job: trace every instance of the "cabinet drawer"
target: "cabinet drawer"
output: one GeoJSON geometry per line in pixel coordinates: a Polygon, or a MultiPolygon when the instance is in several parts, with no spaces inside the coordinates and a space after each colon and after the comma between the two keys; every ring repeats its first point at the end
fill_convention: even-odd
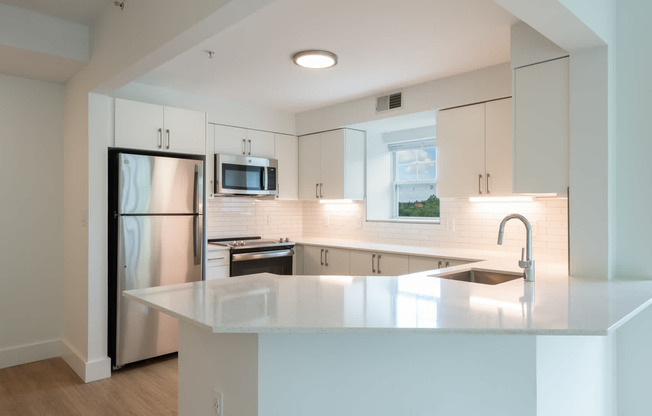
{"type": "Polygon", "coordinates": [[[228,265],[224,266],[207,266],[206,271],[206,276],[205,280],[212,280],[222,278],[228,278],[230,274],[230,270],[228,265]]]}

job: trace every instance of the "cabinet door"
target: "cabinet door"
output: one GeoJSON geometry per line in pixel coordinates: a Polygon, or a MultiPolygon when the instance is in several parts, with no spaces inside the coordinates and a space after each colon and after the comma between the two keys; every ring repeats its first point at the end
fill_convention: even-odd
{"type": "Polygon", "coordinates": [[[376,265],[376,253],[364,251],[351,250],[350,255],[350,274],[354,276],[368,276],[377,274],[376,265]]]}
{"type": "Polygon", "coordinates": [[[206,120],[205,113],[194,111],[170,107],[163,107],[165,132],[164,137],[164,149],[172,152],[194,154],[204,154],[206,143],[206,120]]]}
{"type": "Polygon", "coordinates": [[[299,198],[302,200],[314,200],[318,199],[319,186],[321,174],[321,134],[306,135],[299,138],[299,178],[298,182],[299,188],[299,198]]]}
{"type": "Polygon", "coordinates": [[[484,103],[437,112],[436,124],[437,136],[437,197],[466,197],[485,194],[485,107],[484,103]]]}
{"type": "Polygon", "coordinates": [[[345,131],[341,129],[326,132],[321,134],[320,164],[321,166],[320,193],[320,197],[324,199],[344,199],[344,185],[345,179],[344,174],[345,170],[344,166],[345,160],[345,131]]]}
{"type": "Polygon", "coordinates": [[[303,251],[303,273],[307,275],[321,275],[322,273],[323,253],[324,249],[320,247],[310,246],[304,246],[303,251]]]}
{"type": "Polygon", "coordinates": [[[296,136],[280,134],[275,134],[275,149],[274,156],[278,161],[278,191],[277,199],[286,200],[298,200],[298,140],[296,136]]]}
{"type": "Polygon", "coordinates": [[[345,249],[329,248],[325,248],[324,257],[324,266],[322,274],[331,275],[350,275],[350,251],[345,249]]]}
{"type": "Polygon", "coordinates": [[[514,193],[566,193],[569,182],[569,62],[567,57],[514,70],[514,193]]]}
{"type": "Polygon", "coordinates": [[[402,255],[382,253],[378,253],[376,261],[377,273],[378,275],[389,276],[397,276],[407,274],[409,269],[409,261],[408,256],[402,255]]]}
{"type": "Polygon", "coordinates": [[[247,132],[245,129],[215,124],[215,134],[214,138],[215,144],[215,153],[235,155],[242,156],[246,154],[247,148],[247,132]]]}
{"type": "Polygon", "coordinates": [[[205,166],[205,176],[206,191],[205,195],[212,198],[214,193],[214,160],[215,148],[214,144],[215,128],[215,124],[207,124],[206,142],[205,153],[206,153],[205,166]]]}
{"type": "Polygon", "coordinates": [[[486,103],[486,131],[485,135],[486,151],[485,161],[486,169],[486,175],[485,179],[487,196],[509,195],[512,194],[512,160],[513,156],[512,149],[512,101],[509,97],[508,99],[498,100],[486,103]]]}
{"type": "Polygon", "coordinates": [[[435,270],[439,268],[442,260],[434,257],[409,256],[409,273],[415,273],[424,271],[435,270]]]}
{"type": "Polygon", "coordinates": [[[275,137],[274,133],[264,131],[252,130],[247,130],[247,135],[246,152],[248,156],[267,158],[274,158],[275,152],[275,137]]]}
{"type": "Polygon", "coordinates": [[[154,150],[158,151],[163,150],[163,107],[156,105],[120,99],[115,99],[115,147],[148,150],[154,150]]]}
{"type": "Polygon", "coordinates": [[[349,129],[344,129],[345,136],[344,151],[344,170],[343,197],[346,199],[363,200],[365,196],[365,166],[366,136],[365,132],[349,129]]]}

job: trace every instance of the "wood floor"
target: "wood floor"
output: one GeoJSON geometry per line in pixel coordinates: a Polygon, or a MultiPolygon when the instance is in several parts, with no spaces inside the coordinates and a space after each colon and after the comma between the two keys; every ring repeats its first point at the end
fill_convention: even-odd
{"type": "Polygon", "coordinates": [[[177,415],[177,358],[175,354],[144,363],[129,366],[113,373],[111,378],[90,383],[83,383],[61,357],[8,368],[0,370],[0,416],[14,415],[18,416],[39,415],[64,415],[68,416],[81,415],[88,416],[103,415],[177,415]]]}

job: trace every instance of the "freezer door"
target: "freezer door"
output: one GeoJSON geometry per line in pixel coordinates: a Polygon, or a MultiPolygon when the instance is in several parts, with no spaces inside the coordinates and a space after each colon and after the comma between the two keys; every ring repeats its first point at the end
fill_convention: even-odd
{"type": "Polygon", "coordinates": [[[202,216],[189,215],[187,216],[119,216],[117,292],[116,297],[117,312],[116,333],[116,365],[121,366],[125,364],[177,351],[178,328],[176,319],[121,296],[124,290],[168,285],[201,280],[201,266],[202,216]]]}
{"type": "Polygon", "coordinates": [[[203,213],[203,162],[199,160],[149,156],[120,153],[119,157],[118,204],[119,214],[140,214],[203,213]]]}

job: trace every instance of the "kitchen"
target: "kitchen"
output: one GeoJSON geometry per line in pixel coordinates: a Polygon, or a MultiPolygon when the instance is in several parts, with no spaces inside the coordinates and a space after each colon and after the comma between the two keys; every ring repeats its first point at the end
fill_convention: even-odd
{"type": "MultiPolygon", "coordinates": [[[[52,230],[60,235],[57,247],[64,241],[65,248],[54,259],[61,267],[59,276],[64,285],[55,287],[54,292],[62,293],[59,301],[50,300],[56,311],[62,309],[65,300],[66,309],[58,316],[65,324],[53,322],[51,334],[25,339],[24,344],[63,338],[77,350],[78,356],[85,357],[79,371],[91,380],[99,373],[93,373],[94,365],[103,366],[103,313],[102,279],[96,279],[103,269],[102,246],[105,238],[95,233],[103,227],[101,201],[104,194],[102,158],[97,152],[104,147],[95,148],[96,141],[86,141],[86,122],[101,138],[109,127],[101,116],[88,121],[87,97],[77,91],[111,90],[111,83],[123,85],[125,76],[118,67],[146,55],[142,49],[119,52],[119,47],[111,47],[111,38],[108,34],[104,39],[108,48],[105,56],[100,52],[86,70],[69,85],[70,99],[66,118],[67,122],[64,160],[66,168],[63,179],[54,189],[66,190],[66,197],[53,195],[53,202],[58,198],[66,207],[61,209],[64,227],[52,230]],[[101,70],[123,78],[122,84],[117,80],[107,81],[101,70]]],[[[646,146],[644,142],[607,142],[607,106],[600,107],[600,100],[581,96],[598,109],[586,120],[579,116],[571,119],[571,181],[586,178],[575,187],[571,199],[571,209],[581,209],[570,227],[577,226],[576,239],[571,238],[571,255],[578,275],[607,277],[648,276],[645,249],[646,224],[640,224],[634,220],[644,215],[640,209],[647,206],[645,193],[629,191],[638,176],[645,176],[648,169],[640,160],[646,146]],[[572,147],[590,143],[594,152],[583,157],[572,147]],[[618,156],[607,160],[607,144],[618,147],[618,156]],[[629,214],[619,216],[616,228],[615,211],[629,214]],[[606,180],[607,174],[616,175],[615,179],[606,180]],[[581,244],[584,239],[592,244],[581,244]],[[610,187],[599,186],[608,182],[610,187]]],[[[641,109],[650,105],[630,89],[636,78],[628,75],[638,67],[644,67],[646,56],[638,56],[625,46],[617,51],[617,80],[627,88],[618,90],[618,110],[609,106],[609,121],[636,103],[641,109]]],[[[616,129],[615,138],[625,135],[644,138],[641,121],[630,120],[615,127],[610,121],[609,127],[616,129]]],[[[234,114],[232,124],[255,128],[265,114],[261,112],[250,122],[241,114],[234,114]]],[[[630,4],[619,5],[618,19],[629,19],[646,13],[632,13],[630,4]]],[[[532,10],[510,11],[535,27],[536,13],[532,10]]],[[[187,108],[183,101],[167,97],[168,92],[159,89],[161,103],[187,108]]],[[[573,80],[577,83],[590,82],[590,77],[607,76],[590,65],[591,69],[586,77],[573,80]]],[[[608,33],[602,31],[599,21],[587,19],[593,29],[608,39],[608,33]]],[[[335,111],[347,114],[356,114],[354,103],[335,111]]],[[[123,37],[129,34],[114,33],[116,44],[130,44],[123,37]]],[[[220,105],[225,113],[236,113],[235,109],[220,105]]],[[[291,128],[267,129],[273,131],[294,132],[291,128]]],[[[547,26],[542,22],[538,28],[545,33],[547,26]]],[[[131,12],[141,12],[135,3],[131,12]]],[[[154,15],[147,19],[162,19],[162,16],[154,15]]],[[[600,97],[607,92],[592,91],[600,97]]],[[[210,11],[203,9],[198,14],[206,15],[210,11]]],[[[22,311],[21,306],[17,306],[11,311],[22,311]]],[[[170,39],[167,32],[161,39],[170,39]]],[[[572,94],[589,91],[580,89],[572,94]]],[[[39,183],[37,176],[31,183],[39,183]]],[[[43,202],[37,198],[34,205],[43,202]]],[[[568,7],[581,15],[581,11],[568,7]]],[[[149,55],[148,59],[161,59],[149,55]]],[[[323,124],[329,117],[322,117],[323,124]]]]}

